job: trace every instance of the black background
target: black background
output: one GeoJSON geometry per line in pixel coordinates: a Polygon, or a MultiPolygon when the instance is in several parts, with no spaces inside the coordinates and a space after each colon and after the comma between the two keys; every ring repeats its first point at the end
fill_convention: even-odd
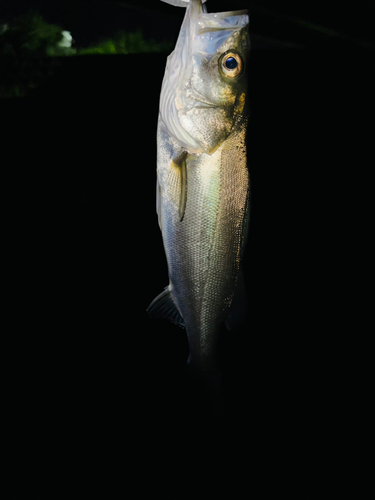
{"type": "MultiPolygon", "coordinates": [[[[274,498],[276,494],[306,498],[373,498],[372,426],[373,368],[371,341],[373,328],[367,319],[370,307],[368,254],[370,226],[369,152],[373,53],[355,47],[343,50],[254,50],[249,67],[251,114],[248,143],[252,196],[250,231],[245,263],[245,276],[249,299],[249,319],[240,331],[223,337],[220,357],[225,377],[224,412],[220,419],[203,403],[199,390],[186,379],[184,367],[188,349],[184,331],[162,320],[150,320],[144,310],[169,281],[155,210],[157,112],[166,54],[95,57],[61,59],[53,77],[24,100],[2,101],[3,143],[2,149],[4,317],[6,348],[2,350],[6,424],[5,435],[10,441],[8,464],[16,472],[40,463],[39,472],[27,480],[31,491],[79,494],[70,484],[77,477],[84,494],[103,484],[106,494],[112,486],[126,493],[134,483],[141,494],[171,491],[177,499],[202,476],[208,494],[226,491],[231,497],[239,484],[254,498],[274,498]]],[[[18,497],[23,480],[18,478],[6,489],[4,498],[18,497]]]]}

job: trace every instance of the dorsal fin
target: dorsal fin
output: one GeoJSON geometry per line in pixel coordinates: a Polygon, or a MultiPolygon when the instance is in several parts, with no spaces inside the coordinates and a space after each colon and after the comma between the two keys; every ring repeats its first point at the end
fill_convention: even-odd
{"type": "Polygon", "coordinates": [[[185,328],[184,321],[177,308],[171,296],[171,291],[169,286],[164,289],[164,291],[157,296],[151,303],[147,309],[148,314],[152,317],[157,318],[164,318],[181,327],[185,328]]]}

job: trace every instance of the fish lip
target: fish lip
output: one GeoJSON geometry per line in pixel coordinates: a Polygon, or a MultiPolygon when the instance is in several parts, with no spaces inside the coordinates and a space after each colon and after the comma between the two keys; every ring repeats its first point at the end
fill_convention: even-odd
{"type": "Polygon", "coordinates": [[[218,16],[219,19],[224,18],[237,16],[244,15],[249,15],[249,10],[247,9],[240,9],[242,10],[232,11],[216,12],[202,13],[199,15],[203,17],[218,16]]]}
{"type": "Polygon", "coordinates": [[[206,13],[202,12],[198,17],[197,21],[196,32],[198,36],[208,32],[220,31],[225,30],[234,30],[241,29],[249,25],[250,19],[249,21],[250,15],[248,10],[244,9],[245,10],[231,11],[212,13],[206,13]],[[218,22],[222,21],[228,18],[237,17],[243,17],[247,15],[247,23],[240,26],[232,26],[222,27],[224,26],[217,27],[210,25],[210,20],[212,24],[214,21],[218,22]],[[208,23],[208,25],[205,24],[208,23]]]}

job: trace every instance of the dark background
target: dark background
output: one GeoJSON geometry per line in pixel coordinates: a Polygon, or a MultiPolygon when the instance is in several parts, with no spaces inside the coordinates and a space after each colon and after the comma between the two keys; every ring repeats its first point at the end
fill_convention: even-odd
{"type": "MultiPolygon", "coordinates": [[[[167,54],[61,58],[53,76],[26,98],[0,102],[2,127],[1,167],[3,198],[3,300],[4,316],[2,356],[6,451],[11,481],[3,489],[2,498],[26,498],[20,489],[58,496],[95,494],[101,483],[107,496],[112,487],[126,494],[135,484],[139,495],[171,492],[178,499],[201,477],[207,489],[192,490],[209,496],[218,492],[234,498],[239,484],[255,499],[283,496],[305,499],[337,498],[374,499],[373,470],[373,321],[369,322],[371,277],[368,260],[371,231],[371,150],[373,139],[373,35],[370,8],[364,2],[351,7],[331,2],[297,3],[218,1],[208,11],[250,7],[254,36],[249,70],[251,113],[248,141],[249,166],[252,184],[251,226],[244,268],[250,304],[248,322],[240,331],[223,337],[220,357],[225,379],[224,416],[216,417],[183,371],[188,349],[184,331],[166,322],[148,319],[145,309],[169,281],[155,210],[156,132],[159,93],[167,54]]],[[[97,39],[97,25],[107,34],[123,6],[94,2],[73,3],[60,1],[44,11],[34,2],[49,21],[71,30],[76,43],[88,44],[97,39]]],[[[123,20],[132,26],[151,18],[140,14],[144,5],[152,14],[153,38],[167,32],[177,36],[183,11],[155,1],[127,9],[123,20]],[[168,18],[161,31],[156,21],[168,18]]],[[[10,5],[0,16],[6,22],[13,14],[10,5]]],[[[25,1],[12,4],[22,11],[25,1]]]]}

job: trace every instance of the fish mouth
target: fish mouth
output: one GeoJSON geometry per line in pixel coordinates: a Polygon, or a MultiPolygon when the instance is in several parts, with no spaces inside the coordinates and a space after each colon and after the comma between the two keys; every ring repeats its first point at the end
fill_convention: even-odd
{"type": "Polygon", "coordinates": [[[201,13],[200,16],[202,17],[206,17],[207,15],[207,18],[214,17],[217,19],[224,19],[230,17],[246,15],[249,15],[249,11],[246,9],[241,9],[243,10],[232,11],[216,12],[218,13],[213,12],[207,13],[201,13]]]}
{"type": "Polygon", "coordinates": [[[213,13],[205,13],[203,12],[198,16],[196,29],[197,35],[200,35],[209,32],[232,30],[240,29],[249,24],[249,10],[239,10],[237,11],[232,11],[213,13]]]}

